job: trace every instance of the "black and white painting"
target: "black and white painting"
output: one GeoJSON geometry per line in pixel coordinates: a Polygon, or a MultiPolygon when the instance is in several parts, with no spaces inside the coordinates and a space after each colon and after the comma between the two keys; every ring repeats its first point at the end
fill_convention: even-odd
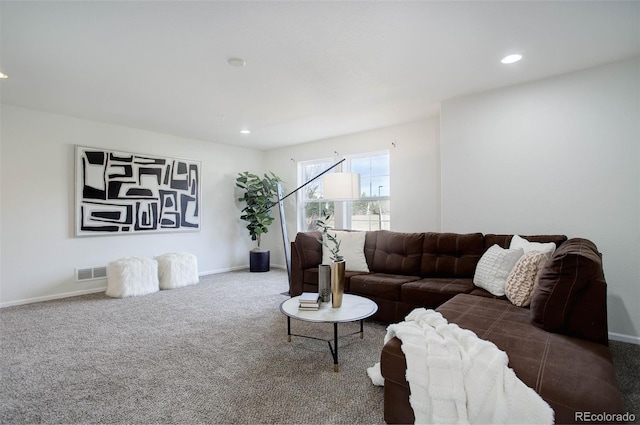
{"type": "Polygon", "coordinates": [[[199,231],[201,211],[200,179],[201,165],[199,161],[171,158],[86,147],[76,145],[76,236],[128,234],[158,232],[199,231]]]}

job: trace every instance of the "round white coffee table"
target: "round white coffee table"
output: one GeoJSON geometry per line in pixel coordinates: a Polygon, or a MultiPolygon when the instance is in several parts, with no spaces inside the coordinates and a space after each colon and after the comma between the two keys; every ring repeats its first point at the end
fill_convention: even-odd
{"type": "Polygon", "coordinates": [[[378,308],[376,303],[366,298],[350,294],[344,294],[341,307],[337,308],[333,308],[331,302],[325,303],[321,303],[318,310],[299,310],[299,296],[293,297],[281,303],[280,308],[281,312],[287,316],[287,323],[288,341],[291,342],[291,337],[295,336],[320,340],[327,342],[333,357],[334,363],[334,371],[339,372],[338,355],[338,323],[360,321],[360,331],[341,336],[353,335],[359,333],[361,338],[363,338],[363,320],[375,314],[378,308]],[[310,322],[325,323],[333,323],[334,327],[334,331],[333,346],[331,340],[327,340],[311,336],[304,335],[292,334],[291,329],[291,318],[297,319],[310,322]]]}

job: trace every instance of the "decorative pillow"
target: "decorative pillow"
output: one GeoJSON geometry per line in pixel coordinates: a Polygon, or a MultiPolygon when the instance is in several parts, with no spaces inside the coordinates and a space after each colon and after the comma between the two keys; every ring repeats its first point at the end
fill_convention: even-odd
{"type": "Polygon", "coordinates": [[[477,286],[486,290],[496,296],[504,296],[507,277],[519,259],[524,253],[523,248],[513,249],[505,249],[494,243],[483,255],[480,259],[476,267],[473,283],[477,286]]]}
{"type": "Polygon", "coordinates": [[[506,296],[514,305],[523,307],[528,306],[531,302],[533,292],[538,283],[541,272],[548,258],[543,252],[537,251],[531,251],[524,254],[518,261],[508,276],[505,287],[505,292],[506,296]]]}
{"type": "Polygon", "coordinates": [[[556,244],[554,242],[544,243],[535,242],[531,242],[523,238],[518,235],[514,235],[510,243],[509,249],[515,249],[522,248],[526,254],[527,253],[533,251],[539,251],[544,253],[549,257],[552,255],[556,248],[556,244]]]}
{"type": "MultiPolygon", "coordinates": [[[[336,238],[340,241],[340,249],[339,254],[345,259],[345,271],[354,271],[369,272],[369,270],[364,253],[364,247],[366,232],[356,232],[334,231],[330,231],[331,235],[335,234],[336,238]]],[[[331,264],[331,252],[323,243],[322,250],[323,254],[322,255],[323,264],[331,264]]]]}

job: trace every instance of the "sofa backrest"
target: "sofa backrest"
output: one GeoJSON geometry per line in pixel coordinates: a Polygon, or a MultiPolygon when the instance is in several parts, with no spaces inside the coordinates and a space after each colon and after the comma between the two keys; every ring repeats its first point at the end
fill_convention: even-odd
{"type": "Polygon", "coordinates": [[[424,237],[424,233],[413,233],[395,232],[384,230],[366,232],[367,236],[365,240],[365,255],[369,268],[371,272],[395,274],[414,276],[419,274],[422,255],[424,237]]]}
{"type": "Polygon", "coordinates": [[[430,232],[425,234],[421,260],[420,275],[424,277],[467,278],[472,278],[477,264],[484,251],[484,241],[482,233],[459,234],[455,233],[440,233],[430,232]]]}
{"type": "MultiPolygon", "coordinates": [[[[496,243],[503,248],[508,248],[514,235],[498,234],[486,234],[484,237],[484,247],[485,251],[496,243]]],[[[553,242],[556,244],[556,248],[558,247],[567,240],[567,235],[519,235],[530,242],[535,242],[544,243],[553,242]]]]}
{"type": "Polygon", "coordinates": [[[567,241],[558,248],[542,270],[538,285],[534,291],[530,308],[533,323],[547,331],[566,334],[608,345],[608,335],[606,293],[606,283],[603,272],[601,255],[594,243],[586,239],[574,238],[567,241]]]}
{"type": "MultiPolygon", "coordinates": [[[[366,232],[364,252],[370,272],[408,275],[413,276],[455,278],[473,278],[478,261],[487,248],[495,244],[507,249],[513,236],[508,235],[473,233],[466,234],[430,232],[426,233],[409,233],[381,230],[366,232]]],[[[321,232],[301,232],[297,234],[294,242],[300,269],[315,268],[322,262],[322,245],[317,241],[322,238],[321,232]]],[[[555,242],[558,247],[568,239],[565,235],[535,235],[522,237],[532,242],[555,242]]]]}

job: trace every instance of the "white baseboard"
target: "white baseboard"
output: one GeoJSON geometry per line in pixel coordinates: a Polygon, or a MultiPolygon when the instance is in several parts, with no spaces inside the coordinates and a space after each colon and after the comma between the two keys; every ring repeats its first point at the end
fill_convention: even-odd
{"type": "MultiPolygon", "coordinates": [[[[200,272],[199,271],[199,276],[203,276],[207,275],[223,273],[228,272],[248,269],[250,268],[249,264],[245,264],[247,265],[238,266],[230,268],[219,269],[215,270],[200,272]]],[[[286,265],[275,264],[271,264],[270,267],[276,269],[280,269],[287,270],[286,265]]]]}
{"type": "Polygon", "coordinates": [[[640,337],[622,334],[611,332],[610,331],[608,335],[610,340],[613,340],[628,343],[639,345],[640,345],[640,337]]]}
{"type": "Polygon", "coordinates": [[[57,294],[51,295],[18,300],[0,303],[0,308],[10,307],[12,306],[28,304],[39,302],[65,298],[76,296],[83,295],[100,292],[104,292],[106,290],[106,286],[104,287],[81,290],[57,294]]]}
{"type": "Polygon", "coordinates": [[[249,264],[238,266],[227,268],[218,269],[207,271],[201,271],[197,274],[200,276],[210,275],[214,274],[218,274],[227,272],[236,271],[249,268],[249,264]]]}
{"type": "MultiPolygon", "coordinates": [[[[107,290],[106,282],[105,278],[105,285],[97,288],[86,289],[45,296],[24,299],[6,302],[0,302],[0,308],[29,304],[33,303],[65,298],[89,294],[94,293],[103,292],[107,290]]],[[[199,272],[198,275],[201,276],[216,274],[232,271],[240,270],[249,268],[248,263],[247,265],[221,269],[199,272]]]]}

